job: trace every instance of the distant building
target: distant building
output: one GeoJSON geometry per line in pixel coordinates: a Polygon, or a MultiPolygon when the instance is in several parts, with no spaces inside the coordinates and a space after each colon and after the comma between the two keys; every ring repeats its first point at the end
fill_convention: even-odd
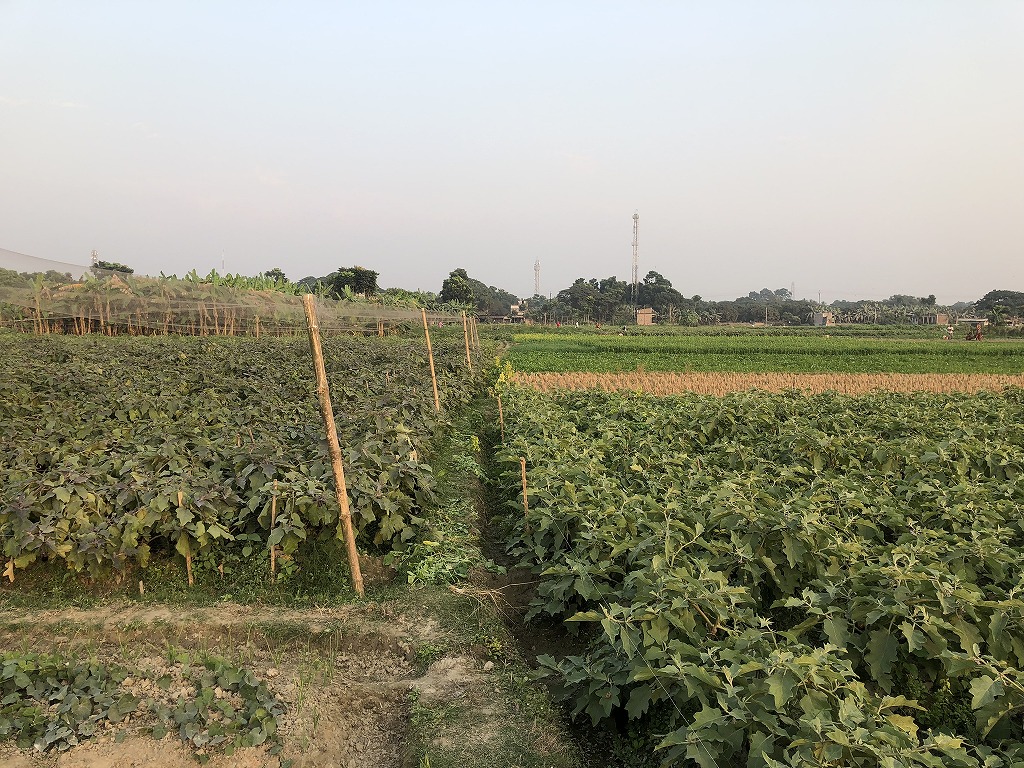
{"type": "Polygon", "coordinates": [[[654,312],[653,308],[642,308],[636,310],[636,320],[638,326],[649,326],[653,325],[654,312]]]}
{"type": "Polygon", "coordinates": [[[834,314],[831,312],[815,312],[812,319],[812,325],[820,327],[831,326],[835,325],[834,314]]]}
{"type": "Polygon", "coordinates": [[[511,304],[509,314],[502,322],[517,324],[522,324],[526,322],[526,304],[511,304]]]}
{"type": "Polygon", "coordinates": [[[931,313],[921,315],[920,319],[920,323],[926,325],[942,325],[944,326],[949,324],[949,315],[945,313],[931,313]]]}

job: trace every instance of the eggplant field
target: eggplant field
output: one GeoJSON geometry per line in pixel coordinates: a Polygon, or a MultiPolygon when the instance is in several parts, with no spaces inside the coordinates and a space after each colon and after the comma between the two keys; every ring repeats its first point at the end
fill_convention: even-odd
{"type": "Polygon", "coordinates": [[[967,395],[877,392],[863,396],[738,391],[718,398],[693,394],[667,397],[588,391],[541,393],[509,386],[502,391],[505,443],[498,457],[510,552],[534,571],[540,585],[532,611],[578,628],[579,648],[561,658],[541,657],[548,678],[580,720],[656,733],[660,757],[673,766],[1024,766],[1024,389],[967,395]],[[520,459],[525,460],[525,503],[520,459]]]}
{"type": "MultiPolygon", "coordinates": [[[[5,374],[0,383],[0,477],[0,541],[7,580],[38,560],[63,561],[74,571],[98,575],[146,564],[155,550],[179,554],[189,562],[219,563],[225,547],[240,548],[245,556],[274,547],[285,570],[304,540],[338,536],[339,516],[306,340],[179,337],[128,339],[23,336],[5,339],[0,358],[5,374]]],[[[434,475],[422,451],[443,421],[435,409],[426,351],[421,340],[336,338],[325,340],[325,355],[347,475],[354,524],[364,551],[384,552],[405,546],[420,530],[423,509],[434,501],[434,475]]],[[[458,345],[436,350],[442,413],[468,400],[478,387],[458,345]]]]}

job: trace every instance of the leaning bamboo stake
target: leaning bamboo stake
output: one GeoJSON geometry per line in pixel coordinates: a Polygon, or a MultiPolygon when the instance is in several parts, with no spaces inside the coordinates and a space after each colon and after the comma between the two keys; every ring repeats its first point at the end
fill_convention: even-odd
{"type": "Polygon", "coordinates": [[[470,351],[469,333],[467,316],[464,310],[462,316],[464,328],[464,332],[465,348],[467,363],[469,370],[472,371],[473,369],[470,351]]]}
{"type": "Polygon", "coordinates": [[[525,458],[521,457],[520,460],[521,467],[522,487],[524,514],[524,523],[527,534],[529,532],[528,519],[528,513],[529,509],[528,504],[527,485],[526,466],[526,462],[525,458]]]}
{"type": "Polygon", "coordinates": [[[352,580],[356,592],[360,597],[364,596],[364,589],[349,506],[341,453],[330,398],[313,295],[308,293],[302,297],[306,316],[317,384],[317,388],[335,480],[335,487],[347,549],[352,580]]]}
{"type": "MultiPolygon", "coordinates": [[[[271,506],[271,525],[270,529],[272,535],[276,524],[278,486],[278,482],[275,478],[273,485],[273,492],[271,506]]],[[[276,570],[276,545],[270,544],[270,572],[273,577],[276,570]]]]}
{"type": "Polygon", "coordinates": [[[186,562],[187,574],[188,586],[190,587],[194,586],[194,580],[192,566],[191,545],[189,551],[186,557],[186,562]]]}
{"type": "Polygon", "coordinates": [[[426,316],[425,309],[421,309],[423,325],[424,328],[430,368],[432,380],[433,392],[436,412],[440,412],[439,396],[434,361],[430,336],[426,316]]]}

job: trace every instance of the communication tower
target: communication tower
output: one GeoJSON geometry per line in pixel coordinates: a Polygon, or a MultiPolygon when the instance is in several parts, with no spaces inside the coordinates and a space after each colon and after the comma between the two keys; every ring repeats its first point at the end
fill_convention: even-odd
{"type": "Polygon", "coordinates": [[[638,300],[638,272],[639,268],[638,253],[638,227],[639,215],[636,211],[633,216],[632,262],[632,302],[635,308],[638,300]]]}
{"type": "Polygon", "coordinates": [[[540,274],[541,268],[539,258],[535,262],[534,268],[535,276],[535,285],[534,296],[541,295],[541,289],[540,274]]]}

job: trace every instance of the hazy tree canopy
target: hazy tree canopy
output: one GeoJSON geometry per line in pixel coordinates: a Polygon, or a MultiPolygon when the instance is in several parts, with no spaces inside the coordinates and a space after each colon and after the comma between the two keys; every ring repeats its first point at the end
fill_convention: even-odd
{"type": "Polygon", "coordinates": [[[652,270],[647,273],[643,280],[643,284],[647,286],[656,286],[662,288],[672,288],[672,283],[658,272],[652,270]]]}
{"type": "Polygon", "coordinates": [[[975,303],[977,310],[988,314],[996,311],[1001,306],[1003,314],[1019,316],[1024,314],[1024,292],[1005,290],[994,290],[989,292],[975,303]]]}
{"type": "Polygon", "coordinates": [[[287,282],[287,278],[284,272],[279,268],[275,268],[268,270],[263,273],[264,277],[280,282],[287,282]]]}
{"type": "MultiPolygon", "coordinates": [[[[657,314],[674,317],[683,310],[692,310],[687,299],[681,295],[679,291],[672,287],[672,283],[656,271],[649,271],[638,288],[637,305],[643,307],[652,307],[657,314]]],[[[678,320],[683,321],[681,313],[678,320]]]]}
{"type": "Polygon", "coordinates": [[[466,270],[461,268],[452,271],[448,278],[444,280],[439,295],[439,300],[444,303],[472,304],[474,300],[473,290],[466,270]]]}
{"type": "Polygon", "coordinates": [[[519,303],[519,298],[505,290],[492,286],[488,286],[476,279],[467,278],[472,292],[474,306],[477,314],[503,317],[509,315],[511,305],[519,303]]]}
{"type": "Polygon", "coordinates": [[[337,296],[343,296],[347,287],[352,293],[369,297],[376,294],[379,289],[377,282],[378,272],[358,266],[351,267],[341,267],[334,273],[330,277],[331,292],[337,296]]]}
{"type": "Polygon", "coordinates": [[[134,269],[122,263],[99,260],[93,265],[93,269],[100,270],[104,270],[130,274],[134,274],[134,269]]]}

